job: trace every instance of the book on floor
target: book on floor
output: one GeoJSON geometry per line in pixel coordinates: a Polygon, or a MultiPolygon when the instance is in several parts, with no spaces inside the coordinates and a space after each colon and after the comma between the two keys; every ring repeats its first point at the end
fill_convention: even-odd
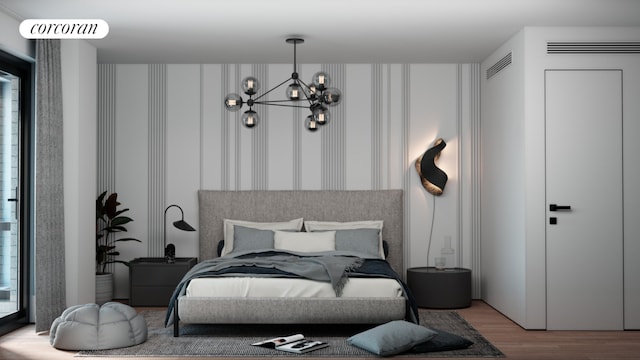
{"type": "Polygon", "coordinates": [[[272,348],[278,350],[296,353],[304,353],[326,347],[330,344],[320,341],[307,339],[306,340],[302,334],[296,334],[294,335],[286,336],[265,340],[251,344],[254,346],[258,346],[272,348]]]}

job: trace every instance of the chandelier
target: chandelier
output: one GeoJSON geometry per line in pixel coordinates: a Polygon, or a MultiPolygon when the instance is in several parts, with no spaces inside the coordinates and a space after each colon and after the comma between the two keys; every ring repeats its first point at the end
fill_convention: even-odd
{"type": "Polygon", "coordinates": [[[264,105],[307,108],[312,112],[305,118],[305,125],[308,130],[314,132],[331,120],[331,115],[328,109],[329,106],[334,106],[340,103],[342,95],[339,89],[330,87],[330,77],[323,71],[314,74],[309,85],[298,78],[296,58],[296,45],[304,42],[303,38],[287,38],[286,43],[293,44],[294,50],[293,72],[290,77],[276,86],[257,96],[260,86],[257,78],[250,76],[243,79],[241,83],[242,90],[249,98],[245,101],[238,93],[229,93],[224,100],[225,108],[230,111],[238,111],[246,103],[248,109],[242,116],[242,124],[251,129],[259,123],[261,117],[252,109],[256,104],[264,105]],[[264,100],[263,98],[268,94],[288,83],[285,93],[287,99],[277,100],[264,100]]]}

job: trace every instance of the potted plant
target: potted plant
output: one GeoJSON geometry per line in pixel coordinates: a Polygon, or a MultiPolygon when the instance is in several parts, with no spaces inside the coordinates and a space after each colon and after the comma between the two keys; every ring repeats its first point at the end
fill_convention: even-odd
{"type": "Polygon", "coordinates": [[[99,195],[96,201],[96,303],[101,304],[111,300],[113,296],[113,274],[107,272],[107,265],[113,263],[119,263],[129,266],[128,262],[116,259],[115,257],[121,254],[116,250],[116,243],[124,241],[134,241],[141,242],[140,240],[129,237],[124,237],[116,238],[116,233],[127,232],[126,225],[134,220],[123,214],[129,211],[129,208],[121,209],[117,208],[122,204],[117,201],[117,193],[112,193],[107,196],[107,190],[99,195]]]}

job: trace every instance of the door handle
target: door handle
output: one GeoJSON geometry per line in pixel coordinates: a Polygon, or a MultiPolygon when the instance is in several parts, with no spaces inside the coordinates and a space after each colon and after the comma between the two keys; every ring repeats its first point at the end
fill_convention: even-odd
{"type": "Polygon", "coordinates": [[[549,207],[549,211],[556,212],[554,211],[565,210],[571,210],[571,206],[567,205],[562,205],[550,204],[549,207]]]}
{"type": "Polygon", "coordinates": [[[8,198],[7,201],[10,202],[16,202],[16,203],[18,202],[17,195],[18,188],[16,186],[15,190],[15,194],[14,192],[15,197],[13,198],[8,198]]]}

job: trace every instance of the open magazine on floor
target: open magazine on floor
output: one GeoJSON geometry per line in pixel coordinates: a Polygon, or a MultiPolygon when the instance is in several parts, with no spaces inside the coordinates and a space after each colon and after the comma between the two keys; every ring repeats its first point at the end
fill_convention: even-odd
{"type": "Polygon", "coordinates": [[[258,346],[272,348],[278,350],[296,353],[304,353],[326,347],[330,344],[320,341],[307,339],[301,334],[296,334],[294,335],[286,336],[265,340],[251,344],[254,346],[258,346]]]}

